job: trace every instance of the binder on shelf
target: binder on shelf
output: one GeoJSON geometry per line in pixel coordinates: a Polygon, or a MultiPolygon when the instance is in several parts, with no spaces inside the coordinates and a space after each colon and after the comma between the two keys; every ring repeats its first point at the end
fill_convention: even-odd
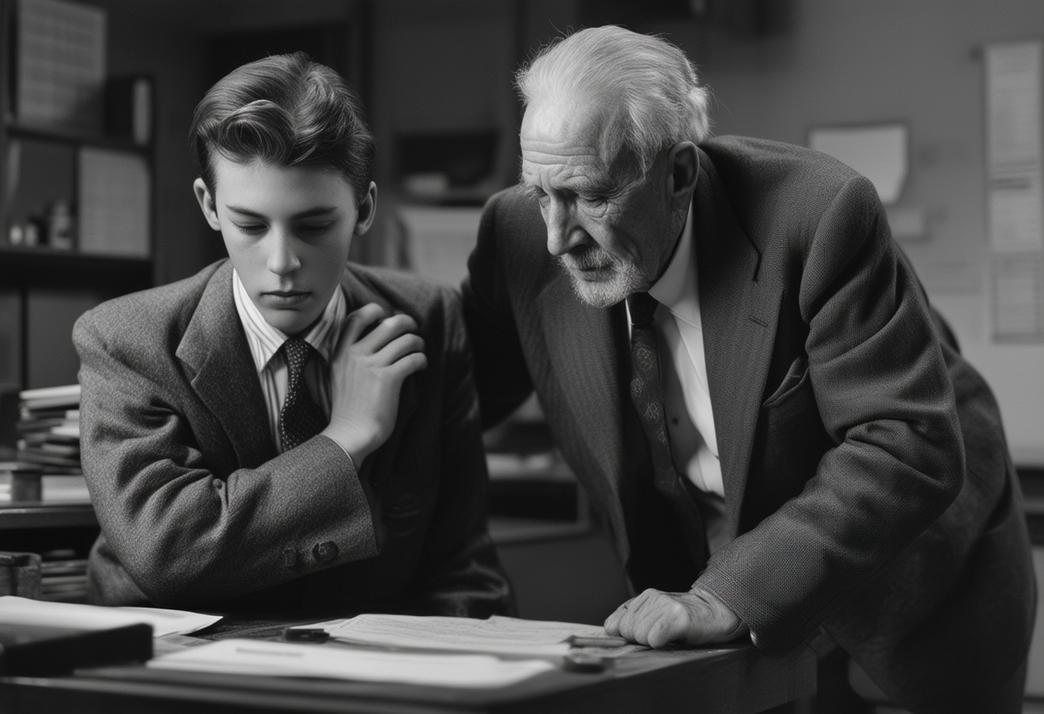
{"type": "Polygon", "coordinates": [[[88,147],[81,147],[79,154],[79,194],[77,203],[80,212],[79,235],[79,251],[84,253],[148,258],[150,253],[150,173],[145,157],[131,152],[88,147]]]}
{"type": "Polygon", "coordinates": [[[153,125],[153,83],[151,77],[140,75],[120,75],[109,77],[106,83],[105,118],[106,134],[128,140],[139,146],[146,146],[151,142],[153,125]]]}

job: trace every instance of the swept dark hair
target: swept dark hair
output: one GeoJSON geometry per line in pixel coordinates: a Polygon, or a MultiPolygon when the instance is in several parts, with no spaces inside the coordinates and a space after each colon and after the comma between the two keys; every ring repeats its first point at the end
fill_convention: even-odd
{"type": "Polygon", "coordinates": [[[357,201],[363,202],[373,175],[375,145],[372,133],[366,123],[360,99],[336,71],[299,53],[274,55],[242,65],[215,83],[196,106],[188,138],[195,152],[201,176],[211,192],[215,190],[212,157],[217,153],[235,161],[258,159],[285,167],[301,166],[330,168],[340,172],[353,187],[357,201]]]}

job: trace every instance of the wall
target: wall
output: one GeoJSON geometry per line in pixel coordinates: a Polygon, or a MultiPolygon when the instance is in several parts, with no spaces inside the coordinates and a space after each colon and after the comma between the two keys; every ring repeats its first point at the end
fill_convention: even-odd
{"type": "Polygon", "coordinates": [[[215,257],[213,242],[220,246],[220,239],[206,232],[190,186],[196,173],[186,136],[194,104],[205,89],[204,83],[206,54],[202,38],[190,26],[159,17],[148,8],[121,0],[100,0],[96,3],[106,9],[108,24],[108,74],[139,73],[152,75],[155,88],[154,143],[154,225],[155,237],[156,283],[165,283],[191,274],[215,257]]]}
{"type": "Polygon", "coordinates": [[[928,220],[924,239],[904,246],[928,287],[931,299],[952,323],[966,355],[987,377],[1000,401],[1010,443],[1018,461],[1044,463],[1044,349],[1042,345],[1003,345],[992,342],[985,177],[984,70],[981,49],[990,42],[1044,38],[1044,4],[1038,0],[923,0],[913,3],[903,0],[791,0],[783,28],[767,35],[706,26],[693,20],[643,23],[641,29],[662,32],[685,48],[696,61],[714,94],[715,133],[746,134],[805,144],[810,126],[897,120],[907,122],[910,134],[910,171],[900,205],[923,209],[928,220]]]}

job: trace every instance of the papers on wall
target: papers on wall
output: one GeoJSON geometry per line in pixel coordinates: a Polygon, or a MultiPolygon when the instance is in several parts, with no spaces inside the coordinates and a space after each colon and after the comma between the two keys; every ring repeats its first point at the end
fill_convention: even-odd
{"type": "MultiPolygon", "coordinates": [[[[379,614],[363,614],[351,618],[312,625],[323,628],[334,638],[349,643],[388,647],[429,650],[479,652],[512,657],[539,657],[553,659],[565,657],[570,651],[570,638],[575,636],[593,638],[606,637],[605,629],[600,626],[565,622],[530,620],[495,615],[487,619],[379,614]]],[[[613,647],[610,652],[585,648],[585,652],[600,655],[620,655],[640,647],[613,647]]]]}
{"type": "Polygon", "coordinates": [[[102,98],[106,73],[106,18],[104,10],[90,5],[59,0],[20,0],[17,15],[16,107],[18,120],[33,124],[46,124],[96,132],[102,128],[102,98]]]}
{"type": "Polygon", "coordinates": [[[844,127],[817,127],[812,129],[809,136],[810,148],[833,156],[863,175],[873,183],[882,202],[887,205],[896,203],[900,198],[908,170],[907,153],[907,127],[900,122],[876,125],[844,127]]]}
{"type": "Polygon", "coordinates": [[[1042,42],[1034,41],[993,45],[986,49],[987,184],[989,220],[989,240],[992,253],[993,311],[993,335],[999,341],[1044,341],[1044,182],[1042,178],[1042,42]]]}
{"type": "Polygon", "coordinates": [[[200,630],[221,620],[220,616],[168,609],[145,607],[107,607],[73,603],[48,602],[15,596],[0,596],[0,623],[35,623],[58,627],[69,627],[83,629],[102,629],[140,623],[152,625],[154,637],[172,634],[186,634],[200,630]]]}
{"type": "Polygon", "coordinates": [[[79,249],[82,253],[140,257],[149,257],[150,174],[145,157],[138,154],[90,147],[80,149],[79,201],[80,219],[79,249]]]}
{"type": "Polygon", "coordinates": [[[399,209],[398,216],[404,235],[404,247],[409,269],[437,282],[455,287],[459,286],[467,271],[467,260],[475,244],[482,211],[481,207],[442,207],[410,206],[399,209]]]}
{"type": "Polygon", "coordinates": [[[310,645],[240,639],[228,639],[156,657],[147,664],[154,668],[290,677],[312,677],[455,687],[484,688],[507,686],[552,669],[555,665],[543,660],[501,660],[488,655],[434,654],[386,652],[321,645],[310,645]]]}

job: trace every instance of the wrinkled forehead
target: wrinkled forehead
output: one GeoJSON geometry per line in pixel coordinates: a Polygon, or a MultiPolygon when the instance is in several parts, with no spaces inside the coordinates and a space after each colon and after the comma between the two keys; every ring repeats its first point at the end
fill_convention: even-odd
{"type": "Polygon", "coordinates": [[[609,136],[617,122],[617,111],[611,102],[587,101],[565,98],[534,103],[527,107],[521,124],[520,141],[522,164],[521,179],[528,183],[538,176],[553,173],[560,178],[580,172],[593,180],[608,182],[630,182],[638,178],[636,158],[617,141],[611,140],[609,136]]]}
{"type": "Polygon", "coordinates": [[[591,169],[607,169],[604,137],[610,121],[609,112],[597,103],[564,98],[545,100],[528,106],[523,117],[520,133],[520,143],[524,173],[527,165],[533,170],[545,165],[582,165],[591,169]]]}

